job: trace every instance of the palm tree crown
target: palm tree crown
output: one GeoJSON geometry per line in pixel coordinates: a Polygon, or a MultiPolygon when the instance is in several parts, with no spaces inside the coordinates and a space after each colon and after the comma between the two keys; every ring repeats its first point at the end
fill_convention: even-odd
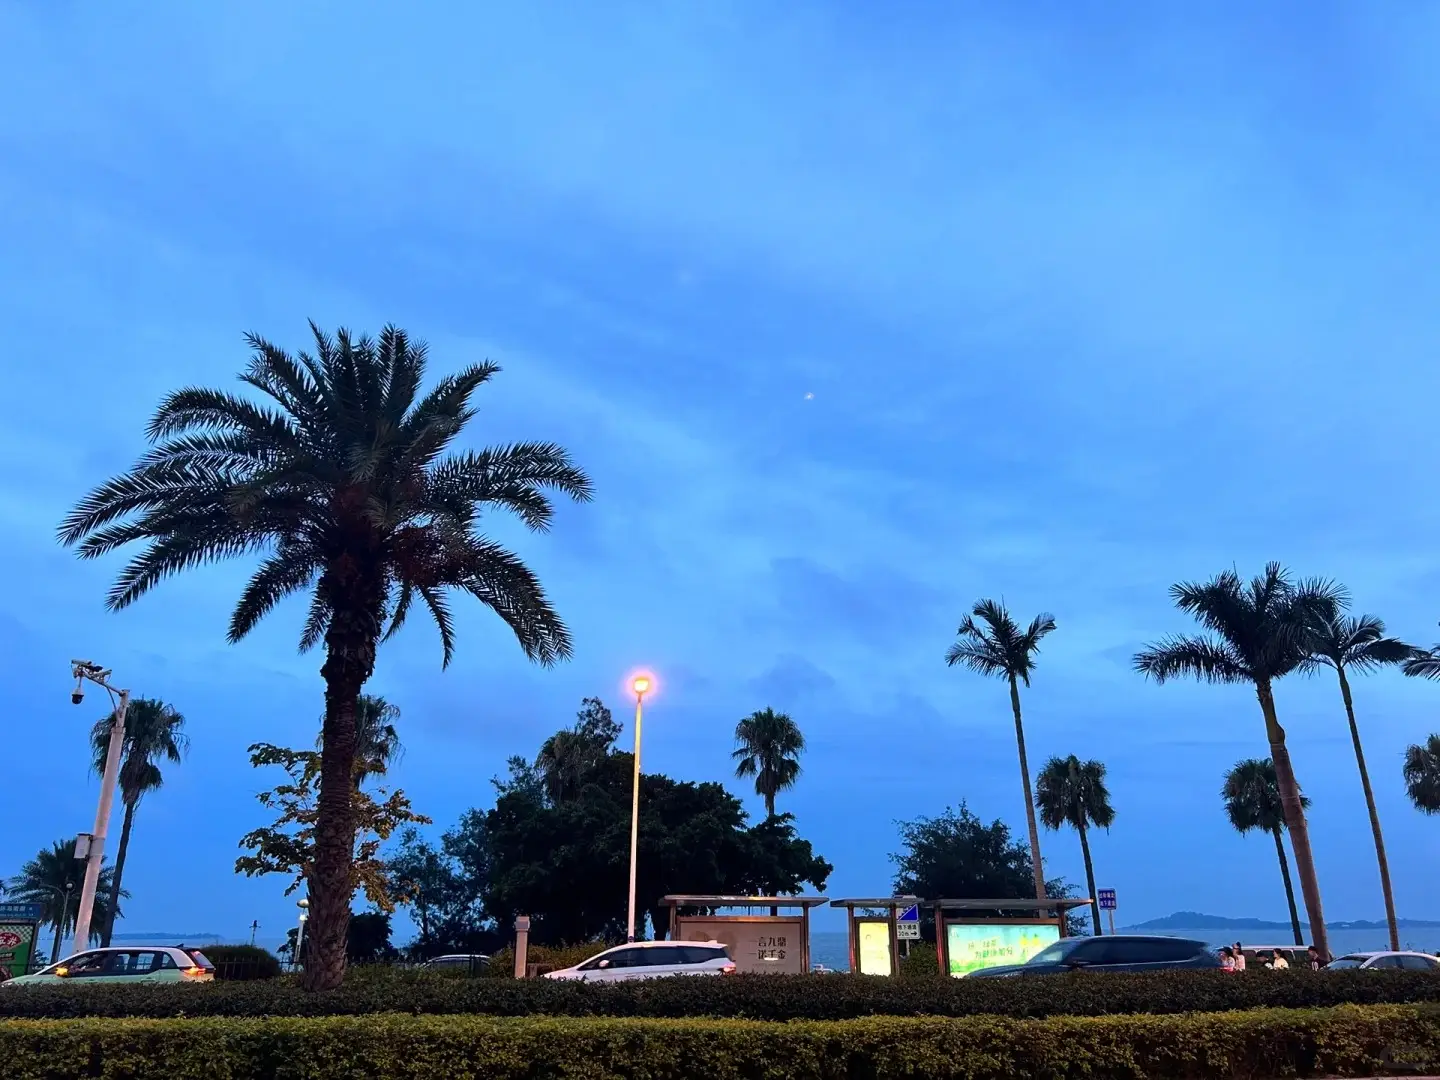
{"type": "Polygon", "coordinates": [[[971,614],[964,619],[957,631],[958,640],[947,650],[946,663],[950,666],[962,666],[987,677],[1014,678],[1029,686],[1041,640],[1056,628],[1054,617],[1047,613],[1038,614],[1023,632],[1002,603],[986,599],[976,603],[971,614]]]}
{"type": "MultiPolygon", "coordinates": [[[[144,794],[161,788],[164,778],[157,762],[182,763],[190,741],[183,729],[186,720],[175,708],[158,699],[138,698],[130,701],[127,711],[118,786],[122,802],[129,807],[139,803],[144,794]]],[[[91,734],[94,772],[103,776],[113,718],[108,715],[95,722],[91,734]]]]}
{"type": "Polygon", "coordinates": [[[767,816],[774,817],[776,795],[794,786],[801,772],[798,756],[805,750],[805,740],[798,726],[789,715],[767,708],[753,713],[738,722],[735,731],[736,748],[731,755],[736,763],[736,777],[755,777],[755,791],[765,799],[767,816]]]}
{"type": "Polygon", "coordinates": [[[352,882],[357,698],[374,669],[378,643],[398,631],[417,602],[438,626],[445,666],[454,654],[455,629],[448,598],[452,590],[468,594],[505,620],[526,656],[546,666],[571,656],[571,636],[532,572],[517,556],[481,532],[483,509],[510,511],[532,530],[547,530],[554,514],[549,491],[587,502],[592,483],[556,443],[529,442],[482,450],[453,450],[453,443],[477,413],[471,397],[500,370],[488,361],[443,378],[422,396],[427,350],[396,327],[387,326],[376,340],[339,331],[333,338],[311,323],[317,354],[289,354],[254,335],[246,337],[254,354],[241,379],[259,398],[192,386],[166,397],[147,428],[152,447],[130,471],[95,488],[62,521],[58,538],[88,560],[140,541],[145,546],[121,572],[106,601],[111,610],[126,607],[173,573],[238,556],[263,556],[231,614],[227,638],[237,643],[288,595],[309,593],[309,612],[299,640],[302,652],[323,641],[326,702],[314,858],[310,882],[310,960],[304,981],[310,989],[331,989],[343,979],[352,882]]]}
{"type": "MultiPolygon", "coordinates": [[[[7,882],[7,895],[14,901],[43,905],[42,923],[54,929],[56,935],[52,950],[52,962],[57,957],[61,938],[75,930],[79,911],[80,886],[85,867],[75,859],[75,839],[55,842],[22,865],[20,873],[7,882]]],[[[112,866],[102,866],[94,900],[90,937],[99,940],[110,921],[110,907],[114,894],[112,866]]],[[[121,898],[129,896],[122,889],[121,898]]]]}
{"type": "Polygon", "coordinates": [[[1428,814],[1440,814],[1440,734],[1431,734],[1424,745],[1412,745],[1408,747],[1404,759],[1403,774],[1408,796],[1417,808],[1428,814]]]}
{"type": "MultiPolygon", "coordinates": [[[[1249,759],[1238,762],[1227,775],[1221,792],[1227,816],[1232,826],[1242,834],[1255,830],[1271,833],[1283,831],[1287,828],[1274,765],[1270,759],[1249,759]]],[[[1300,798],[1302,807],[1309,809],[1312,800],[1302,794],[1300,798]]]]}
{"type": "Polygon", "coordinates": [[[1411,656],[1405,660],[1402,672],[1407,676],[1435,679],[1440,679],[1440,644],[1430,649],[1414,649],[1411,656]]]}
{"type": "Polygon", "coordinates": [[[1415,658],[1420,651],[1399,639],[1386,636],[1384,621],[1372,615],[1355,616],[1342,614],[1337,606],[1334,610],[1322,613],[1310,626],[1308,654],[1301,664],[1302,669],[1309,671],[1321,667],[1370,674],[1385,666],[1402,664],[1415,658]]]}
{"type": "Polygon", "coordinates": [[[1270,682],[1298,669],[1307,661],[1313,626],[1333,622],[1346,595],[1342,587],[1320,579],[1292,582],[1281,564],[1271,562],[1262,574],[1244,584],[1235,570],[1227,570],[1205,583],[1180,583],[1171,587],[1172,602],[1210,633],[1203,635],[1173,635],[1136,653],[1135,669],[1158,683],[1185,676],[1212,683],[1270,682]]]}
{"type": "Polygon", "coordinates": [[[1044,766],[1037,777],[1035,801],[1042,823],[1053,831],[1067,825],[1078,830],[1091,827],[1110,829],[1115,817],[1105,779],[1106,769],[1105,764],[1094,760],[1082,762],[1074,754],[1066,758],[1052,757],[1044,766]]]}

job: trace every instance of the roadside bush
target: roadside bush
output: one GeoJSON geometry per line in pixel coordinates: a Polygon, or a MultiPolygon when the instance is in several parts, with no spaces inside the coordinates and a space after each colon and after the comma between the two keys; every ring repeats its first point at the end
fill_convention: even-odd
{"type": "Polygon", "coordinates": [[[911,942],[908,956],[901,957],[899,965],[899,973],[905,977],[935,978],[939,976],[937,951],[934,943],[922,942],[911,942]]]}
{"type": "Polygon", "coordinates": [[[0,987],[0,1016],[22,1018],[224,1016],[324,1016],[380,1013],[655,1017],[726,1017],[773,1021],[838,1020],[875,1015],[956,1017],[983,1014],[1019,1017],[1227,1011],[1254,1008],[1304,1008],[1356,1004],[1440,1003],[1440,973],[1398,971],[1272,972],[1263,970],[1236,975],[1211,970],[1123,975],[1074,974],[1003,979],[887,978],[846,975],[689,977],[595,985],[542,979],[451,979],[416,970],[395,970],[383,977],[351,978],[338,990],[307,994],[291,979],[197,985],[80,985],[0,987]]]}
{"type": "MultiPolygon", "coordinates": [[[[576,945],[552,946],[531,945],[527,949],[527,964],[541,964],[542,971],[555,970],[574,966],[611,947],[604,942],[576,945]]],[[[514,978],[514,948],[507,947],[493,954],[483,973],[487,977],[514,978]]]]}
{"type": "Polygon", "coordinates": [[[282,974],[282,967],[277,957],[261,947],[249,945],[212,945],[201,950],[214,966],[216,979],[230,981],[247,981],[276,978],[282,974]]]}
{"type": "Polygon", "coordinates": [[[491,1080],[549,1077],[754,1078],[837,1080],[842,1077],[962,1077],[972,1080],[1073,1076],[1117,1078],[1197,1077],[1358,1076],[1440,1065],[1440,1008],[1433,1006],[1349,1006],[1326,1010],[1278,1010],[1161,1016],[1014,1018],[881,1018],[779,1025],[737,1020],[531,1019],[402,1016],[238,1019],[15,1021],[0,1023],[0,1061],[6,1062],[6,1080],[60,1080],[99,1076],[192,1080],[297,1077],[319,1080],[357,1077],[484,1077],[491,1080]]]}

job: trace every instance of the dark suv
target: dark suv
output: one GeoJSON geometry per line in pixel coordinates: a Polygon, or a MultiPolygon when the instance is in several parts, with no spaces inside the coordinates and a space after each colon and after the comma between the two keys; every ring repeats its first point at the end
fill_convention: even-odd
{"type": "Polygon", "coordinates": [[[1115,935],[1090,938],[1066,938],[1051,944],[1024,964],[984,968],[970,973],[969,978],[1048,974],[1079,971],[1092,972],[1130,972],[1181,969],[1217,969],[1221,966],[1218,957],[1206,943],[1194,940],[1159,936],[1115,935]]]}

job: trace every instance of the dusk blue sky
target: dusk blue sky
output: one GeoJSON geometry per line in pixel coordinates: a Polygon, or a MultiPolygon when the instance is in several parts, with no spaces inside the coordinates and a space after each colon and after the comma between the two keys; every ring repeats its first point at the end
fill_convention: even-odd
{"type": "MultiPolygon", "coordinates": [[[[247,565],[223,565],[171,581],[119,616],[101,606],[118,561],[82,565],[53,539],[66,507],[143,450],[142,427],[162,394],[182,384],[228,385],[247,359],[243,332],[304,348],[307,320],[369,332],[394,321],[430,343],[434,374],[488,357],[501,364],[470,440],[559,440],[594,474],[595,503],[564,508],[548,537],[500,528],[539,572],[576,636],[575,660],[553,671],[531,667],[495,616],[462,603],[457,661],[442,673],[437,635],[418,618],[382,650],[371,688],[402,707],[406,756],[392,777],[441,828],[493,797],[489,779],[600,694],[622,715],[625,673],[652,665],[663,686],[647,715],[645,765],[684,779],[727,779],[735,720],[764,705],[791,712],[810,741],[802,780],[780,803],[835,867],[830,896],[885,893],[897,822],[959,804],[1024,831],[1014,735],[1004,686],[943,665],[961,616],[982,595],[1058,619],[1024,699],[1031,763],[1073,752],[1108,764],[1117,824],[1093,843],[1100,884],[1118,889],[1122,923],[1185,909],[1284,918],[1273,846],[1229,829],[1217,793],[1228,765],[1267,752],[1255,696],[1243,688],[1148,684],[1130,670],[1138,646],[1192,625],[1169,604],[1169,584],[1273,560],[1341,580],[1397,634],[1426,645],[1440,634],[1440,511],[1433,496],[1440,344],[1437,214],[1440,10],[1435,4],[787,3],[404,4],[160,2],[120,5],[0,0],[0,301],[9,410],[0,438],[0,662],[6,701],[0,875],[54,840],[91,827],[97,791],[85,740],[100,709],[69,705],[68,659],[95,658],[138,693],[167,699],[186,715],[194,751],[140,807],[127,878],[129,929],[277,934],[295,913],[279,879],[232,876],[238,837],[267,818],[253,796],[276,778],[247,766],[247,743],[310,744],[321,712],[320,656],[295,654],[302,609],[287,606],[237,648],[223,634],[247,565]]],[[[1277,691],[1310,819],[1327,916],[1383,917],[1361,790],[1334,682],[1292,678],[1277,691]]],[[[1355,688],[1402,916],[1440,918],[1433,882],[1440,828],[1403,798],[1401,753],[1440,726],[1440,687],[1384,673],[1355,688]]],[[[1068,833],[1043,837],[1048,871],[1083,883],[1078,842],[1068,833]]]]}

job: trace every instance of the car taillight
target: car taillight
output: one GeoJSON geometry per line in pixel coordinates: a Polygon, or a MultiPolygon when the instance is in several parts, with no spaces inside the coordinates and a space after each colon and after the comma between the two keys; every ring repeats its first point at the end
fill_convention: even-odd
{"type": "Polygon", "coordinates": [[[198,977],[203,974],[205,969],[197,966],[192,966],[184,969],[183,974],[189,977],[198,977]]]}
{"type": "Polygon", "coordinates": [[[727,963],[720,969],[722,975],[731,975],[736,973],[737,969],[736,965],[733,963],[727,963]]]}

